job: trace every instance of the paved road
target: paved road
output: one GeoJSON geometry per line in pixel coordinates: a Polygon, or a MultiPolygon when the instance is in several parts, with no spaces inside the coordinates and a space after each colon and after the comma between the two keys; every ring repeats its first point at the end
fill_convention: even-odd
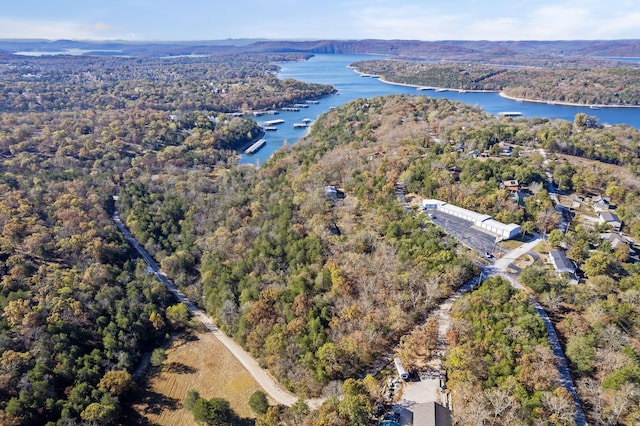
{"type": "MultiPolygon", "coordinates": [[[[585,415],[581,404],[561,345],[552,323],[547,313],[533,295],[529,294],[529,299],[537,313],[539,314],[545,325],[547,331],[549,344],[556,358],[556,364],[561,377],[559,378],[562,385],[572,396],[576,413],[574,418],[577,425],[582,426],[587,424],[585,415]]],[[[484,269],[487,276],[496,275],[503,277],[516,289],[525,290],[525,288],[511,275],[507,273],[507,269],[514,260],[533,249],[541,240],[538,236],[531,241],[511,251],[500,259],[496,261],[493,265],[484,269]]]]}
{"type": "MultiPolygon", "coordinates": [[[[138,242],[123,224],[116,211],[113,217],[113,221],[128,241],[139,253],[151,269],[159,281],[163,283],[174,296],[187,307],[191,315],[201,322],[240,362],[250,373],[262,388],[268,393],[270,397],[278,403],[287,406],[291,406],[298,400],[296,396],[283,389],[267,371],[259,366],[255,359],[233,340],[222,332],[205,313],[189,300],[161,271],[158,265],[150,254],[138,242]]],[[[311,408],[317,408],[323,400],[316,399],[306,401],[311,408]]]]}
{"type": "MultiPolygon", "coordinates": [[[[560,374],[560,383],[572,396],[576,412],[574,418],[577,425],[582,426],[587,425],[586,418],[581,404],[561,345],[552,323],[547,313],[536,299],[530,294],[529,299],[537,313],[539,314],[546,328],[548,336],[548,341],[556,359],[556,365],[560,374]]],[[[496,269],[494,264],[494,268],[488,268],[487,275],[498,275],[508,280],[514,288],[521,289],[525,289],[514,277],[508,274],[503,270],[496,269]]]]}
{"type": "MultiPolygon", "coordinates": [[[[529,299],[544,323],[547,330],[548,340],[555,357],[558,370],[561,376],[560,381],[572,396],[576,413],[574,417],[577,426],[583,426],[587,424],[585,415],[574,385],[563,350],[552,323],[547,313],[533,296],[529,294],[529,299]]],[[[459,240],[464,244],[482,253],[494,251],[487,248],[494,244],[489,236],[480,231],[473,228],[470,222],[444,214],[436,211],[433,222],[442,227],[445,231],[459,240]]],[[[514,277],[507,272],[513,262],[524,254],[532,250],[541,240],[540,236],[536,234],[535,238],[513,250],[507,252],[501,257],[488,266],[482,266],[483,272],[479,279],[485,279],[493,275],[497,275],[507,279],[512,286],[519,290],[527,290],[514,277]]],[[[472,280],[461,288],[438,308],[435,314],[439,324],[437,351],[438,355],[444,356],[446,349],[444,338],[451,325],[451,319],[450,312],[452,304],[463,294],[469,291],[478,280],[472,280]]],[[[440,367],[436,363],[435,367],[440,367]]]]}

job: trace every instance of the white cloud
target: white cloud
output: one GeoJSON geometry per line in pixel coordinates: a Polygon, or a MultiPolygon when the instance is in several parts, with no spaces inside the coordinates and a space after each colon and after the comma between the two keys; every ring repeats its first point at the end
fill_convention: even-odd
{"type": "Polygon", "coordinates": [[[440,14],[422,7],[412,6],[401,6],[392,8],[376,7],[366,8],[357,12],[354,17],[355,27],[361,33],[357,36],[390,39],[411,39],[434,40],[450,38],[450,28],[454,28],[464,22],[464,16],[452,14],[440,14]]]}
{"type": "Polygon", "coordinates": [[[125,32],[108,24],[101,22],[89,25],[68,21],[38,20],[0,17],[0,38],[33,38],[50,39],[101,40],[126,39],[137,39],[135,34],[125,32]]]}
{"type": "Polygon", "coordinates": [[[544,40],[640,38],[640,8],[628,2],[622,7],[611,7],[599,1],[587,0],[583,2],[556,1],[552,5],[541,2],[528,2],[527,7],[521,7],[517,14],[510,8],[495,2],[479,7],[469,4],[467,8],[449,9],[444,4],[436,6],[418,5],[390,6],[379,3],[375,6],[363,8],[353,13],[354,30],[358,31],[356,37],[417,39],[426,40],[443,40],[447,39],[470,40],[544,40]]]}

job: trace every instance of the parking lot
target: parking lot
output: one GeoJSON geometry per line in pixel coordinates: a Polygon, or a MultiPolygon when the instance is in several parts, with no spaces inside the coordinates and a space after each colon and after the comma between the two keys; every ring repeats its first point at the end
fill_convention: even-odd
{"type": "Polygon", "coordinates": [[[458,239],[461,243],[478,252],[483,257],[487,252],[497,256],[503,251],[496,243],[496,235],[489,233],[474,226],[472,222],[435,210],[430,209],[425,212],[431,215],[432,222],[442,228],[448,234],[458,239]]]}

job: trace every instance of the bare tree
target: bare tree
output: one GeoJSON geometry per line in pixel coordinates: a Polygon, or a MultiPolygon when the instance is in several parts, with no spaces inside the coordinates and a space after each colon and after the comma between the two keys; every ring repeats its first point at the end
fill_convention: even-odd
{"type": "Polygon", "coordinates": [[[504,424],[508,423],[506,418],[509,411],[513,411],[513,409],[517,404],[517,399],[512,395],[511,390],[495,388],[491,388],[484,391],[484,396],[491,406],[493,413],[493,419],[492,424],[496,424],[497,420],[501,419],[500,423],[504,424]]]}

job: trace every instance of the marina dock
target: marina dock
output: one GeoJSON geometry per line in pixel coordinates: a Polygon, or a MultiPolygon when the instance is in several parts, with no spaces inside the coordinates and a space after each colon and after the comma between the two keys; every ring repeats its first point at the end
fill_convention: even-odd
{"type": "Polygon", "coordinates": [[[263,147],[266,143],[266,139],[260,139],[244,151],[245,154],[253,154],[263,147]]]}

